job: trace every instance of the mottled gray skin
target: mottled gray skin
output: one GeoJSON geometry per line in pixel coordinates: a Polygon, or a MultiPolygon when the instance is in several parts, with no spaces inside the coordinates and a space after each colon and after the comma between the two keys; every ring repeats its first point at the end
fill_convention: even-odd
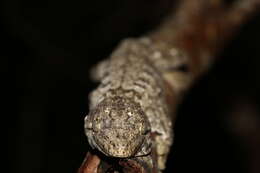
{"type": "Polygon", "coordinates": [[[119,157],[123,158],[146,155],[150,153],[153,145],[155,147],[158,157],[158,165],[159,169],[164,169],[167,156],[169,152],[173,139],[171,112],[166,102],[165,81],[177,89],[179,87],[174,85],[174,79],[171,74],[181,65],[185,62],[185,58],[178,53],[176,49],[166,47],[163,43],[153,44],[150,39],[146,38],[136,40],[132,39],[128,39],[122,42],[118,48],[113,53],[109,59],[100,63],[92,73],[94,79],[101,82],[98,88],[90,94],[90,112],[85,119],[85,132],[92,147],[98,149],[106,155],[112,157],[119,157]],[[156,134],[153,143],[151,145],[151,134],[156,134]]]}

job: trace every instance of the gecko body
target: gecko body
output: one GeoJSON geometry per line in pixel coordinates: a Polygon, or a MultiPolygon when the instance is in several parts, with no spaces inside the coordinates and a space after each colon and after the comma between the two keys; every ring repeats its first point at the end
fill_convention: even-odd
{"type": "Polygon", "coordinates": [[[165,45],[153,45],[149,38],[143,38],[141,39],[127,39],[121,43],[117,49],[113,53],[110,58],[100,63],[92,74],[95,80],[100,81],[100,85],[90,95],[90,111],[85,120],[85,132],[88,138],[89,143],[92,147],[97,149],[106,155],[112,157],[127,158],[132,157],[149,155],[153,146],[158,157],[157,164],[160,169],[164,169],[167,156],[173,141],[173,137],[171,109],[167,104],[167,96],[165,82],[177,89],[180,86],[175,85],[175,79],[169,74],[175,73],[179,66],[185,64],[185,58],[173,49],[165,48],[165,45]]]}

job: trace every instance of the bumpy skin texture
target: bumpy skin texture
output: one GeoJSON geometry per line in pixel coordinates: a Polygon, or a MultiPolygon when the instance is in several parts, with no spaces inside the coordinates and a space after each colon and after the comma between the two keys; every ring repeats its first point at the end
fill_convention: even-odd
{"type": "Polygon", "coordinates": [[[98,88],[90,94],[90,112],[85,119],[85,132],[92,147],[98,149],[106,155],[112,157],[120,157],[124,158],[138,156],[143,156],[150,153],[152,145],[155,147],[158,158],[157,164],[160,169],[164,169],[167,156],[169,152],[173,139],[171,111],[166,102],[165,82],[178,89],[179,86],[175,86],[173,75],[178,67],[185,64],[185,58],[175,49],[166,47],[161,43],[153,44],[149,38],[143,38],[141,39],[128,39],[122,42],[109,59],[100,63],[92,73],[94,79],[101,82],[98,88]],[[154,137],[153,144],[151,144],[151,133],[154,137]]]}

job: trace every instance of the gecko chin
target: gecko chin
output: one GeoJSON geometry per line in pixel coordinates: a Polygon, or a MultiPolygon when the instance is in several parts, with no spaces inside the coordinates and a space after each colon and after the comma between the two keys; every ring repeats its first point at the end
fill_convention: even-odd
{"type": "Polygon", "coordinates": [[[120,97],[115,97],[111,98],[107,98],[101,102],[92,110],[90,112],[88,116],[86,116],[85,123],[85,131],[89,142],[92,147],[99,150],[101,152],[110,157],[118,157],[123,158],[135,156],[139,153],[146,154],[150,152],[150,142],[148,142],[150,137],[150,124],[147,118],[141,108],[140,105],[132,101],[132,100],[120,97]]]}

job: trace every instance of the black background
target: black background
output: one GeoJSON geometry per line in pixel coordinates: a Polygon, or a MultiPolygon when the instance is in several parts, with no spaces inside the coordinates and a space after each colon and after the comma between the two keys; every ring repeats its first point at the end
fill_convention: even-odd
{"type": "MultiPolygon", "coordinates": [[[[154,28],[168,12],[173,2],[169,0],[97,0],[93,1],[81,0],[70,1],[52,0],[4,0],[1,4],[0,39],[1,45],[0,49],[2,77],[1,83],[3,87],[1,96],[3,103],[1,123],[7,138],[0,140],[7,144],[3,149],[2,157],[6,162],[1,169],[5,172],[27,173],[46,172],[75,172],[80,165],[87,150],[87,142],[83,128],[83,120],[88,111],[88,93],[97,86],[89,80],[88,70],[95,64],[108,56],[120,40],[126,37],[138,36],[154,28]]],[[[253,162],[260,163],[260,156],[256,154],[252,157],[252,153],[260,153],[257,145],[252,149],[247,137],[236,135],[230,130],[229,123],[230,112],[236,108],[237,103],[249,103],[257,113],[259,123],[259,93],[260,81],[258,77],[260,73],[260,43],[260,25],[259,16],[255,16],[252,20],[248,21],[233,40],[226,47],[223,52],[219,55],[220,59],[210,71],[197,82],[188,94],[178,112],[178,117],[175,130],[175,142],[169,158],[166,172],[182,173],[187,172],[233,172],[240,173],[253,172],[253,162]]],[[[259,131],[253,135],[259,142],[259,131]]]]}

